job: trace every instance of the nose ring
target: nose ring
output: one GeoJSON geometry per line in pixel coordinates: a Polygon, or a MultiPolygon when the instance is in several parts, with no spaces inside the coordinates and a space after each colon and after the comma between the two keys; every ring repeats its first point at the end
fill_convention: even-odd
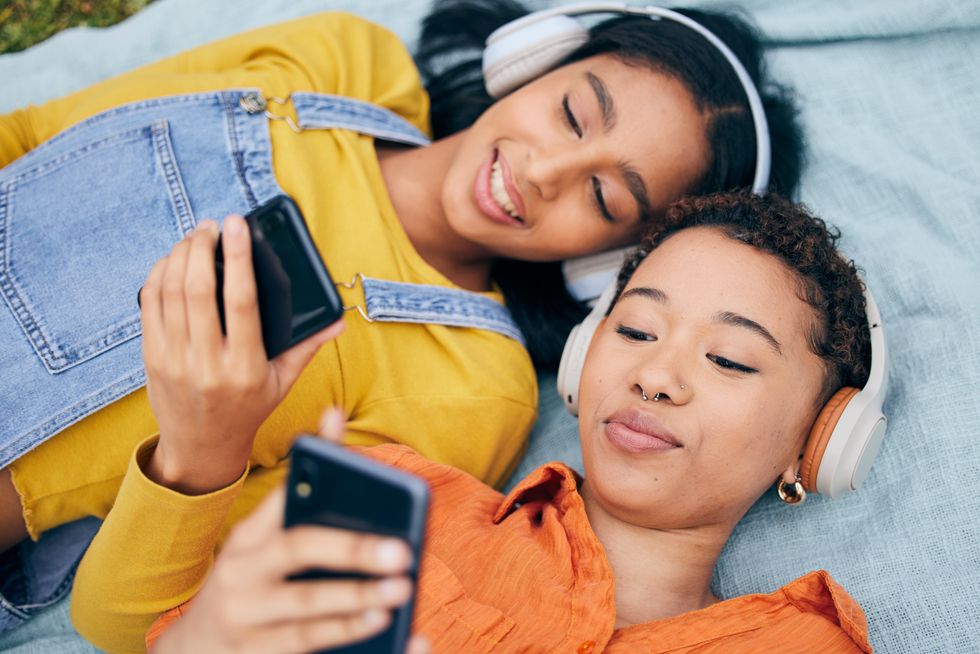
{"type": "Polygon", "coordinates": [[[682,384],[681,383],[680,388],[681,390],[685,390],[686,388],[686,386],[682,384]]]}
{"type": "Polygon", "coordinates": [[[654,401],[657,402],[660,400],[662,394],[659,392],[657,392],[653,398],[654,401]]]}
{"type": "Polygon", "coordinates": [[[642,399],[644,402],[648,400],[649,399],[644,391],[641,390],[642,399]]]}

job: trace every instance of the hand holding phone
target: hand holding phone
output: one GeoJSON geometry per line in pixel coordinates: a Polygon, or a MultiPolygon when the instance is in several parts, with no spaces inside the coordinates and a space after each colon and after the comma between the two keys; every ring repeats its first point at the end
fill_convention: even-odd
{"type": "MultiPolygon", "coordinates": [[[[183,611],[184,616],[167,626],[151,648],[152,654],[180,654],[199,651],[211,654],[290,654],[341,646],[371,637],[391,624],[389,610],[403,604],[411,594],[411,585],[404,572],[412,565],[412,554],[404,541],[348,531],[302,526],[283,530],[285,490],[278,488],[254,512],[233,529],[201,591],[183,611]],[[327,566],[359,573],[367,579],[355,581],[328,579],[287,582],[287,578],[315,566],[327,566]]],[[[410,647],[411,654],[428,654],[424,641],[415,640],[410,647]]]]}
{"type": "Polygon", "coordinates": [[[160,429],[160,440],[144,470],[155,482],[185,493],[204,493],[229,485],[243,472],[258,428],[281,401],[320,345],[339,334],[342,322],[320,332],[269,361],[264,353],[259,315],[260,303],[252,262],[252,240],[247,222],[237,215],[225,219],[222,241],[225,282],[221,290],[225,309],[225,323],[223,331],[216,302],[215,254],[218,232],[216,223],[205,221],[152,268],[142,292],[143,354],[147,373],[149,398],[160,429]]]}
{"type": "MultiPolygon", "coordinates": [[[[398,538],[407,543],[412,550],[412,565],[406,572],[415,587],[429,500],[428,485],[420,478],[350,451],[341,446],[313,437],[301,437],[294,443],[290,472],[287,482],[285,525],[289,530],[305,525],[318,525],[367,534],[398,538]]],[[[361,642],[330,651],[347,654],[403,654],[408,643],[414,603],[414,593],[406,603],[393,611],[389,626],[383,631],[361,642]]],[[[325,579],[346,579],[358,582],[372,578],[371,574],[337,567],[329,568],[322,563],[292,578],[296,580],[325,579]]]]}

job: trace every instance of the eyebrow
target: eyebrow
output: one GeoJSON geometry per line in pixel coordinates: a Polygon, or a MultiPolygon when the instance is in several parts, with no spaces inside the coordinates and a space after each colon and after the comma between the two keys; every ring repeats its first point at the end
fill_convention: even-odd
{"type": "Polygon", "coordinates": [[[668,304],[668,299],[666,293],[660,289],[648,287],[634,287],[623,292],[620,296],[620,300],[635,296],[642,297],[652,300],[660,304],[668,304]]]}
{"type": "Polygon", "coordinates": [[[721,312],[714,315],[715,321],[730,325],[747,329],[762,337],[767,343],[777,354],[782,355],[781,345],[778,341],[765,327],[754,321],[741,315],[730,312],[721,312]]]}
{"type": "MultiPolygon", "coordinates": [[[[712,320],[724,324],[747,329],[761,337],[765,340],[771,349],[781,356],[782,352],[781,346],[777,339],[764,327],[755,321],[733,312],[726,311],[715,313],[712,320]]],[[[630,297],[642,297],[661,304],[668,304],[668,295],[660,289],[649,287],[634,287],[623,292],[619,299],[626,299],[630,297]]]]}
{"type": "Polygon", "coordinates": [[[608,131],[615,127],[617,119],[617,114],[614,102],[612,97],[603,81],[596,75],[589,70],[586,74],[586,78],[595,94],[600,108],[604,130],[608,131]]]}
{"type": "MultiPolygon", "coordinates": [[[[653,215],[653,211],[645,184],[638,171],[627,163],[621,161],[618,166],[619,171],[624,179],[630,193],[638,205],[640,221],[645,223],[653,215]]],[[[596,97],[599,106],[604,131],[608,132],[617,124],[617,114],[615,104],[612,96],[604,82],[596,75],[588,70],[585,76],[596,97]]]]}

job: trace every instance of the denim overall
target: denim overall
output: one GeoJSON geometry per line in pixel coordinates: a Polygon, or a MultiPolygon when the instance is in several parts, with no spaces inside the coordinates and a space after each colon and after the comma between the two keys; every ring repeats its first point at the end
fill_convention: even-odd
{"type": "MultiPolygon", "coordinates": [[[[136,294],[152,265],[194,228],[199,218],[245,213],[282,192],[274,176],[268,120],[286,120],[294,131],[341,128],[404,144],[426,145],[427,137],[391,111],[352,98],[297,92],[286,100],[264,98],[254,89],[242,89],[174,96],[133,103],[99,114],[69,128],[0,171],[0,417],[0,468],[58,432],[145,384],[136,294]],[[293,104],[298,120],[270,111],[270,104],[293,104]]],[[[64,595],[70,586],[73,569],[99,524],[94,518],[51,530],[37,544],[25,543],[0,559],[0,631],[11,628],[64,595]]],[[[369,320],[443,324],[492,330],[521,341],[521,334],[506,308],[486,297],[462,290],[357,277],[364,289],[365,307],[356,307],[369,320]]]]}

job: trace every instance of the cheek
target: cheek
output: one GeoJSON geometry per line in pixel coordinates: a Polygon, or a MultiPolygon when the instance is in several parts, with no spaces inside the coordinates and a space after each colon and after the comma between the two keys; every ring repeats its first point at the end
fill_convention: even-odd
{"type": "Polygon", "coordinates": [[[781,471],[780,465],[793,445],[794,435],[789,432],[780,417],[784,408],[776,401],[762,393],[746,398],[730,393],[719,395],[719,399],[705,412],[701,426],[703,437],[700,459],[704,462],[697,476],[724,482],[722,488],[734,489],[740,486],[764,486],[781,471]]]}

